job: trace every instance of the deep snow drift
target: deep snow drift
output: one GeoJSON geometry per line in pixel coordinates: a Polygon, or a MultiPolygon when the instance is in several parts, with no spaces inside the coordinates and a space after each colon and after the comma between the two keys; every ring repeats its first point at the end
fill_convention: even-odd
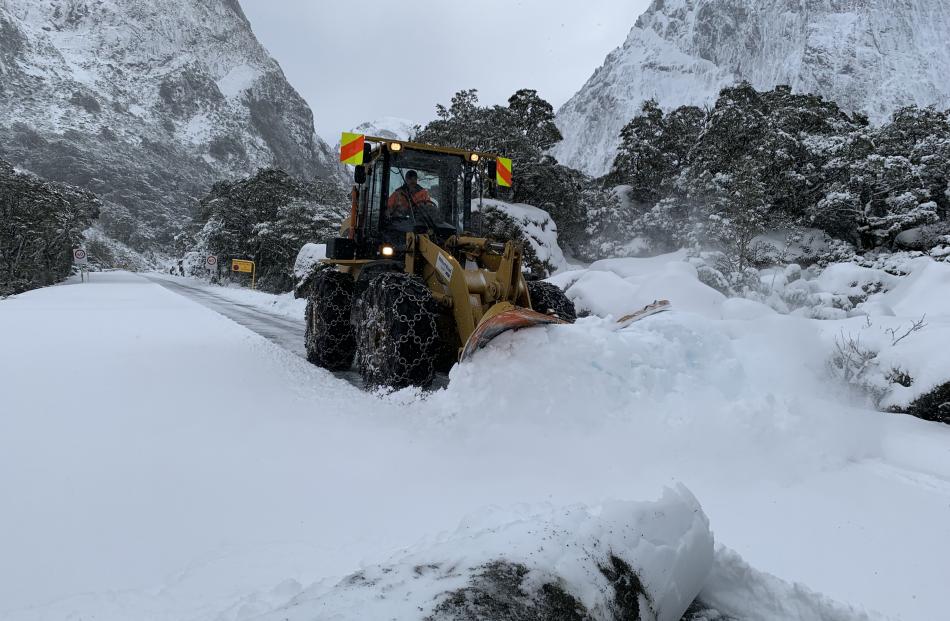
{"type": "MultiPolygon", "coordinates": [[[[664,487],[681,482],[697,496],[717,541],[730,547],[717,550],[700,599],[723,612],[759,618],[862,619],[862,608],[905,619],[940,618],[950,551],[950,429],[908,417],[882,415],[851,401],[826,376],[830,334],[862,316],[829,321],[773,311],[765,302],[717,298],[674,256],[596,265],[563,278],[590,285],[582,300],[609,310],[621,281],[634,288],[628,304],[665,296],[678,309],[616,332],[611,319],[592,316],[573,324],[505,335],[452,372],[449,387],[430,393],[407,390],[384,396],[364,393],[212,312],[139,277],[117,273],[94,274],[91,284],[70,283],[0,301],[4,409],[0,414],[0,497],[17,499],[0,514],[0,566],[0,614],[10,619],[241,619],[284,609],[301,594],[310,602],[358,570],[400,565],[399,559],[448,560],[439,545],[472,523],[491,530],[531,515],[556,515],[576,506],[579,516],[611,501],[656,500],[664,487]],[[595,288],[598,273],[614,275],[595,288]]],[[[929,326],[900,343],[935,341],[948,322],[945,297],[910,285],[933,287],[947,266],[930,261],[885,294],[893,322],[906,321],[926,305],[929,326]]]]}

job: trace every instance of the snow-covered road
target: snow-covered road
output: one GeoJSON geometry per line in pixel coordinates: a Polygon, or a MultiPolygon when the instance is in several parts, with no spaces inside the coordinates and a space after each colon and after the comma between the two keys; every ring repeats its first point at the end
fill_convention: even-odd
{"type": "MultiPolygon", "coordinates": [[[[280,607],[312,581],[344,574],[441,531],[454,531],[465,516],[524,503],[555,505],[658,498],[663,486],[680,480],[698,496],[718,538],[756,567],[850,604],[903,619],[938,619],[945,614],[945,577],[950,574],[950,429],[902,416],[883,416],[835,402],[816,380],[809,346],[816,338],[805,320],[774,318],[747,328],[676,312],[618,334],[591,318],[571,327],[508,335],[453,374],[450,386],[425,396],[409,390],[384,397],[363,392],[213,311],[139,275],[108,273],[0,301],[0,500],[0,618],[12,620],[86,618],[101,620],[238,619],[280,607]],[[791,363],[774,352],[796,352],[791,363]]],[[[725,601],[742,579],[722,570],[712,583],[725,601]]]]}
{"type": "Polygon", "coordinates": [[[277,344],[287,350],[305,358],[306,352],[304,345],[305,324],[303,318],[294,318],[266,311],[250,303],[238,301],[224,296],[221,292],[226,291],[220,287],[214,288],[190,279],[170,277],[162,274],[147,274],[146,278],[172,291],[196,301],[277,344]]]}

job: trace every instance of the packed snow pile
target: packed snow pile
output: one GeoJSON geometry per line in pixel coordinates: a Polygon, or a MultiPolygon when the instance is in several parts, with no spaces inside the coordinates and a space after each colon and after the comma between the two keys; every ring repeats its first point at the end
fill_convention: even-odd
{"type": "Polygon", "coordinates": [[[530,205],[486,198],[473,200],[472,210],[477,212],[481,209],[483,221],[483,235],[499,239],[525,242],[525,266],[537,275],[545,277],[567,268],[567,262],[558,243],[556,223],[546,211],[530,205]]]}
{"type": "Polygon", "coordinates": [[[885,119],[899,106],[914,104],[945,109],[950,105],[950,87],[944,76],[950,68],[950,48],[944,43],[950,26],[950,4],[928,0],[803,3],[797,0],[741,0],[727,3],[718,0],[655,0],[634,26],[624,43],[610,54],[579,92],[558,111],[557,123],[565,138],[553,151],[561,162],[596,176],[609,172],[623,126],[638,113],[643,102],[652,98],[667,110],[683,105],[708,105],[714,103],[720,90],[745,79],[762,91],[784,83],[795,91],[820,94],[850,111],[864,111],[877,121],[885,119]]]}
{"type": "Polygon", "coordinates": [[[585,269],[563,272],[549,280],[561,287],[574,302],[578,312],[618,318],[655,301],[662,299],[676,300],[677,308],[701,314],[713,318],[719,318],[724,295],[699,281],[697,269],[687,261],[686,250],[650,258],[607,259],[595,262],[585,269]]]}
{"type": "Polygon", "coordinates": [[[678,621],[702,588],[713,562],[713,537],[699,503],[683,486],[666,490],[660,500],[653,502],[609,502],[597,507],[578,506],[537,512],[524,508],[473,515],[456,532],[402,552],[383,564],[367,566],[339,582],[316,584],[261,620],[308,621],[323,618],[359,621],[367,619],[442,620],[473,618],[503,621],[530,618],[550,618],[614,620],[636,618],[645,621],[678,621]]]}

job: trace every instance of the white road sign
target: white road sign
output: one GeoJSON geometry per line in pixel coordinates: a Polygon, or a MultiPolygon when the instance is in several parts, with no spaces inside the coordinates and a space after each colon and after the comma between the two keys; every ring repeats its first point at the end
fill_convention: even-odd
{"type": "Polygon", "coordinates": [[[208,256],[206,259],[206,265],[207,269],[211,270],[215,270],[217,266],[217,256],[208,256]]]}
{"type": "Polygon", "coordinates": [[[88,258],[86,250],[83,248],[74,248],[73,251],[73,255],[74,263],[80,265],[86,265],[88,262],[88,258]]]}

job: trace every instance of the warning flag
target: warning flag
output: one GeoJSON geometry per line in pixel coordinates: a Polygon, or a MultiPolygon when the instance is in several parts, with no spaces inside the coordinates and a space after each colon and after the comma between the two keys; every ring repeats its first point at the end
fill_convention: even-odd
{"type": "Polygon", "coordinates": [[[508,187],[512,187],[512,163],[511,159],[500,157],[496,158],[496,181],[499,186],[508,187]]]}
{"type": "Polygon", "coordinates": [[[340,152],[340,160],[343,164],[356,165],[363,165],[363,158],[365,139],[365,135],[344,132],[342,134],[340,152]]]}

